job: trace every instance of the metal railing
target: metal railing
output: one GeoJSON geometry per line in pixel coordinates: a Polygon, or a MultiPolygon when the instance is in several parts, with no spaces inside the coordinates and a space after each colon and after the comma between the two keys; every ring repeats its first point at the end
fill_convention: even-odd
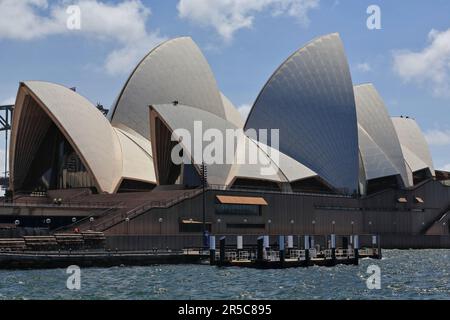
{"type": "Polygon", "coordinates": [[[354,250],[352,249],[336,249],[336,253],[335,253],[337,258],[353,258],[355,257],[354,250]]]}
{"type": "Polygon", "coordinates": [[[101,214],[95,215],[95,214],[87,216],[82,219],[75,222],[71,224],[60,227],[52,231],[52,233],[56,233],[64,230],[68,230],[73,229],[77,226],[81,226],[83,224],[88,222],[92,218],[97,218],[102,217],[108,214],[110,211],[117,210],[117,209],[118,208],[110,207],[100,213],[101,214]]]}
{"type": "Polygon", "coordinates": [[[67,201],[60,204],[48,203],[44,203],[36,201],[24,201],[20,202],[13,203],[3,202],[0,203],[0,207],[11,208],[28,207],[59,208],[78,208],[82,209],[97,208],[123,208],[123,204],[118,205],[117,202],[92,202],[88,203],[84,202],[77,202],[67,201]]]}
{"type": "Polygon", "coordinates": [[[261,188],[240,186],[224,185],[212,184],[208,184],[207,190],[231,191],[242,192],[266,193],[279,194],[299,195],[314,196],[325,197],[348,198],[356,198],[351,195],[338,194],[329,192],[303,192],[287,191],[283,191],[278,189],[266,188],[261,188]]]}
{"type": "Polygon", "coordinates": [[[124,221],[128,218],[129,220],[133,219],[142,214],[152,209],[159,208],[168,208],[185,200],[193,197],[202,193],[202,189],[195,189],[188,192],[186,192],[182,195],[167,201],[157,201],[153,200],[140,205],[130,210],[119,215],[115,215],[110,219],[94,225],[94,230],[105,230],[119,223],[124,221]]]}
{"type": "Polygon", "coordinates": [[[60,204],[52,203],[44,203],[36,201],[25,201],[21,202],[12,203],[8,202],[4,202],[0,203],[0,207],[9,208],[19,208],[24,207],[28,208],[32,207],[53,208],[67,208],[90,209],[97,208],[101,209],[114,207],[117,208],[123,208],[123,205],[118,205],[117,202],[88,202],[90,203],[83,202],[67,201],[60,204]]]}
{"type": "Polygon", "coordinates": [[[289,250],[289,259],[295,259],[301,261],[306,259],[306,257],[305,250],[304,250],[293,249],[289,250]]]}

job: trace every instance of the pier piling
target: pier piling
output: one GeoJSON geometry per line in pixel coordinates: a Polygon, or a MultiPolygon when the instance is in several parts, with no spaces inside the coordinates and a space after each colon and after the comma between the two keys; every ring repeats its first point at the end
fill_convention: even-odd
{"type": "Polygon", "coordinates": [[[225,261],[225,251],[226,237],[224,236],[220,238],[220,242],[219,255],[220,264],[223,265],[225,261]]]}
{"type": "Polygon", "coordinates": [[[336,261],[336,236],[337,235],[333,234],[331,236],[331,258],[334,264],[336,261]]]}
{"type": "Polygon", "coordinates": [[[284,263],[285,259],[285,237],[282,235],[280,235],[279,238],[279,256],[281,267],[284,263]]]}
{"type": "Polygon", "coordinates": [[[357,235],[353,235],[353,244],[355,261],[355,265],[358,265],[359,263],[359,236],[357,235]]]}
{"type": "Polygon", "coordinates": [[[305,266],[308,266],[310,261],[310,256],[309,252],[310,248],[310,237],[307,235],[305,235],[304,239],[305,257],[305,266]]]}
{"type": "Polygon", "coordinates": [[[259,237],[257,241],[257,262],[262,262],[264,259],[264,237],[259,237]]]}

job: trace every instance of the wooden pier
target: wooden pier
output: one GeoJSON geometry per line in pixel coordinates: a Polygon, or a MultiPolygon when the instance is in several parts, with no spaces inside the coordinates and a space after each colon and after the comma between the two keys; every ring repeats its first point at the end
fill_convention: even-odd
{"type": "Polygon", "coordinates": [[[243,247],[242,237],[238,236],[236,247],[226,246],[225,237],[221,237],[219,245],[219,252],[216,251],[216,243],[214,235],[210,237],[210,264],[221,267],[240,267],[264,269],[277,269],[301,267],[320,266],[332,267],[338,265],[358,265],[361,258],[366,258],[381,259],[381,249],[378,236],[373,236],[373,247],[360,249],[358,236],[353,236],[352,241],[352,245],[345,248],[336,248],[336,236],[331,234],[331,240],[330,247],[322,249],[319,246],[311,247],[311,242],[314,243],[313,239],[309,236],[305,236],[304,248],[294,248],[292,241],[288,235],[288,247],[286,247],[286,237],[279,236],[278,246],[274,248],[270,246],[268,236],[259,237],[256,247],[243,247]]]}
{"type": "Polygon", "coordinates": [[[18,252],[0,253],[0,269],[42,269],[65,268],[75,265],[81,268],[104,268],[124,266],[145,266],[175,264],[200,264],[204,261],[207,261],[208,256],[200,253],[196,254],[186,254],[180,251],[174,252],[170,252],[136,251],[130,252],[87,251],[77,251],[73,252],[69,251],[59,252],[49,251],[51,252],[18,252]]]}
{"type": "Polygon", "coordinates": [[[236,245],[226,245],[226,237],[220,237],[218,252],[216,246],[216,236],[210,236],[209,247],[174,251],[169,250],[135,251],[106,250],[102,245],[104,241],[104,234],[91,232],[79,234],[58,234],[53,236],[35,237],[25,237],[21,239],[0,239],[0,269],[24,269],[65,268],[71,265],[82,267],[145,266],[163,264],[208,264],[221,267],[240,267],[266,269],[275,269],[316,266],[358,265],[360,258],[381,258],[380,236],[372,236],[372,248],[359,248],[359,235],[351,236],[350,242],[343,241],[345,248],[336,247],[338,235],[329,235],[325,246],[316,244],[313,236],[298,236],[298,244],[294,247],[293,236],[278,236],[276,242],[270,245],[269,236],[262,236],[257,239],[257,244],[244,245],[243,236],[228,236],[230,240],[236,237],[236,245]],[[303,246],[300,246],[300,238],[303,238],[303,246]]]}

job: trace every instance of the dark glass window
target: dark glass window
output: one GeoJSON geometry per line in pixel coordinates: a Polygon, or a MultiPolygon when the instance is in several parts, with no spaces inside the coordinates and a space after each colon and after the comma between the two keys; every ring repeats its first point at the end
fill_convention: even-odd
{"type": "Polygon", "coordinates": [[[227,228],[232,229],[265,229],[265,224],[256,224],[244,223],[242,224],[227,224],[227,228]]]}
{"type": "Polygon", "coordinates": [[[217,205],[216,203],[216,214],[219,215],[235,215],[256,216],[261,216],[261,206],[259,205],[252,205],[230,204],[222,204],[218,203],[217,205]]]}
{"type": "MultiPolygon", "coordinates": [[[[179,226],[179,232],[182,233],[199,233],[203,232],[203,224],[201,223],[181,223],[180,221],[179,226]]],[[[207,231],[210,232],[211,232],[211,224],[207,222],[206,227],[207,231]]]]}

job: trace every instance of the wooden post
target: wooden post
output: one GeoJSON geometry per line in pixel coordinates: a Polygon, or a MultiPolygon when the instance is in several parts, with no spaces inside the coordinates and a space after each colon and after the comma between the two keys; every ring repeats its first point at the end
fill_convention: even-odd
{"type": "Polygon", "coordinates": [[[220,253],[219,257],[220,261],[220,264],[223,265],[225,261],[225,244],[226,240],[225,236],[224,236],[220,238],[220,253]]]}
{"type": "Polygon", "coordinates": [[[210,236],[210,265],[214,265],[215,263],[216,244],[215,240],[215,236],[210,236]]]}

